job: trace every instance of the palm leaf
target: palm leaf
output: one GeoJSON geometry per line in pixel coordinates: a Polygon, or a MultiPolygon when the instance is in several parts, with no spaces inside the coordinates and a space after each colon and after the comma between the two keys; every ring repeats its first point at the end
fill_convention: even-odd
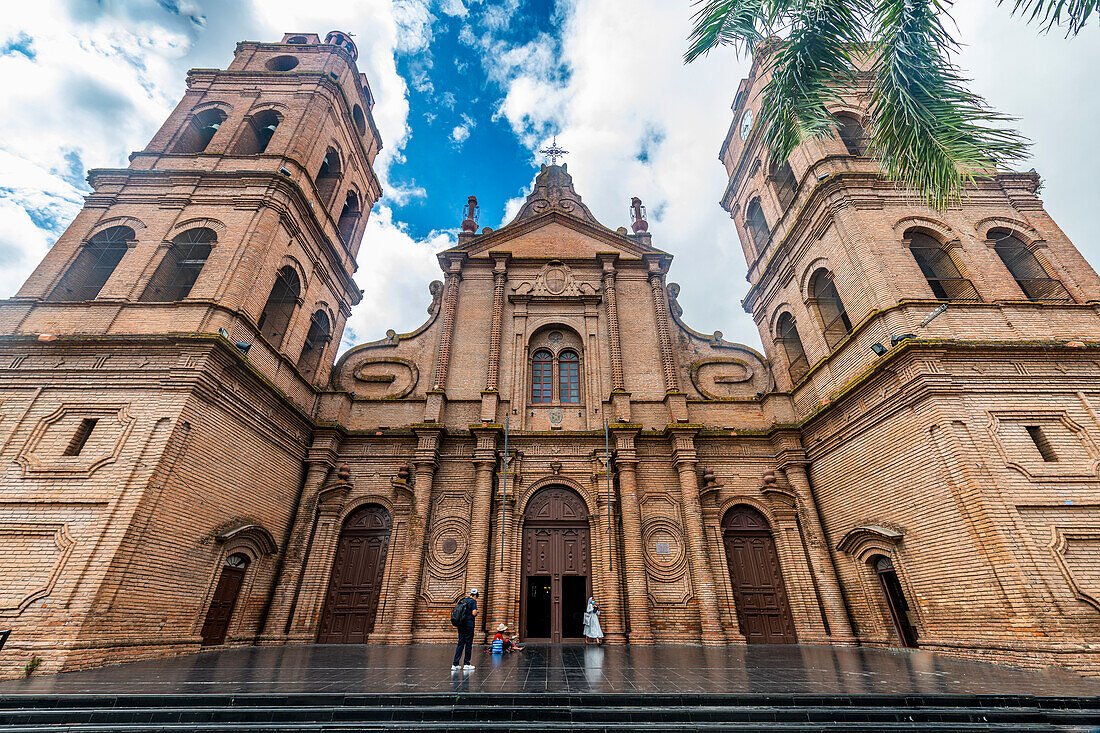
{"type": "Polygon", "coordinates": [[[689,48],[684,57],[688,64],[718,46],[733,45],[738,53],[750,51],[773,31],[773,23],[789,0],[697,0],[698,9],[693,16],[693,29],[689,37],[689,48]]]}
{"type": "Polygon", "coordinates": [[[862,0],[808,0],[801,5],[785,42],[779,45],[766,64],[773,74],[763,89],[760,119],[764,126],[763,143],[776,163],[784,162],[795,147],[807,139],[833,134],[837,120],[828,108],[841,102],[843,93],[851,91],[857,72],[853,57],[862,47],[863,21],[867,7],[862,0]]]}
{"type": "Polygon", "coordinates": [[[938,0],[880,0],[875,9],[877,58],[874,65],[870,112],[874,146],[884,173],[919,192],[931,206],[940,208],[961,197],[963,185],[978,175],[988,174],[1024,157],[1028,144],[1016,131],[993,126],[1011,119],[989,109],[983,98],[966,89],[966,81],[949,58],[956,45],[944,28],[941,19],[948,14],[938,0]]]}
{"type": "MultiPolygon", "coordinates": [[[[1065,25],[1067,29],[1067,37],[1077,35],[1085,26],[1092,14],[1097,11],[1098,0],[1014,0],[1012,13],[1027,17],[1027,22],[1039,22],[1043,32],[1048,32],[1055,26],[1065,25]]],[[[1006,0],[997,0],[999,5],[1003,5],[1006,0]]]]}

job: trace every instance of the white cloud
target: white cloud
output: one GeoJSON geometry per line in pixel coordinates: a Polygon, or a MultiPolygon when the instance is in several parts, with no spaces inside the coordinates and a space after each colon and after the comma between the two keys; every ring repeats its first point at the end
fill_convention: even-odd
{"type": "Polygon", "coordinates": [[[449,16],[464,18],[468,16],[469,11],[465,4],[460,0],[443,0],[440,5],[440,8],[443,13],[449,16]]]}
{"type": "MultiPolygon", "coordinates": [[[[724,48],[686,67],[681,61],[690,27],[691,4],[643,0],[632,3],[628,14],[613,0],[577,0],[566,8],[560,61],[568,66],[568,76],[556,76],[553,49],[536,40],[525,49],[500,50],[487,35],[478,42],[495,50],[488,57],[507,91],[495,115],[508,121],[536,163],[543,159],[534,153],[557,131],[578,191],[602,223],[612,228],[629,224],[628,205],[633,194],[647,203],[654,245],[676,255],[669,278],[683,285],[679,299],[687,322],[702,332],[722,330],[728,338],[760,347],[759,331],[739,304],[747,289],[743,254],[732,222],[718,203],[727,181],[716,154],[731,121],[730,106],[738,81],[746,75],[750,64],[724,48]]],[[[1100,148],[1092,139],[1100,124],[1100,99],[1093,70],[1100,64],[1100,30],[1093,28],[1067,43],[1058,33],[1042,37],[993,3],[957,5],[961,38],[968,44],[958,61],[975,76],[975,88],[997,108],[1022,117],[1020,128],[1036,141],[1033,163],[1044,176],[1046,203],[1052,215],[1092,262],[1100,261],[1100,242],[1094,237],[1095,171],[1100,169],[1100,148]]],[[[502,223],[509,221],[522,205],[522,197],[508,201],[502,223]]]]}
{"type": "Polygon", "coordinates": [[[453,128],[450,136],[453,143],[460,145],[470,136],[470,128],[466,125],[458,125],[453,128]]]}

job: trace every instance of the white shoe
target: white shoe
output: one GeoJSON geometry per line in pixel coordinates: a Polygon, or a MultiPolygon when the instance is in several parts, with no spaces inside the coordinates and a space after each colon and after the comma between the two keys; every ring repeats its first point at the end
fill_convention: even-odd
{"type": "Polygon", "coordinates": [[[463,670],[467,671],[471,671],[475,669],[474,665],[470,664],[466,664],[463,666],[463,670]]]}
{"type": "Polygon", "coordinates": [[[458,665],[452,665],[450,668],[452,672],[458,671],[462,668],[458,665]]]}

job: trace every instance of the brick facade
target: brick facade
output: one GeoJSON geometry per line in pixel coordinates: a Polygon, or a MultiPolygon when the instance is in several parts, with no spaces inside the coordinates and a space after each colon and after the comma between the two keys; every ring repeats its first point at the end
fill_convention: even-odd
{"type": "Polygon", "coordinates": [[[451,640],[450,609],[470,586],[481,589],[481,633],[503,621],[525,635],[533,566],[542,561],[528,539],[540,490],[565,488],[580,498],[581,514],[564,524],[588,531],[580,552],[610,643],[691,642],[740,645],[773,633],[804,643],[900,645],[901,623],[912,624],[920,647],[1029,665],[1058,663],[1094,674],[1100,669],[1091,641],[1100,629],[1097,366],[1099,279],[1043,210],[1033,175],[1003,174],[973,184],[965,201],[943,213],[921,208],[838,138],[807,142],[792,154],[789,178],[762,159],[756,126],[740,124],[763,79],[758,64],[740,90],[721,158],[731,176],[723,201],[743,237],[752,288],[744,303],[759,325],[767,354],[688,328],[666,275],[672,257],[654,246],[644,221],[613,231],[597,221],[576,193],[565,165],[544,166],[516,219],[495,232],[465,221],[457,246],[439,254],[442,279],[431,284],[428,318],[420,328],[354,347],[332,363],[348,311],[360,298],[351,278],[366,216],[381,190],[370,166],[380,145],[350,38],[289,35],[279,44],[241,43],[229,70],[193,70],[181,105],[126,170],[93,171],[87,205],[18,294],[0,307],[0,545],[10,558],[0,613],[15,630],[0,658],[0,671],[10,675],[37,654],[45,672],[195,650],[202,644],[296,644],[341,634],[367,643],[451,640]],[[955,301],[925,327],[919,323],[941,302],[910,249],[915,232],[933,238],[951,261],[977,297],[955,301]],[[366,505],[381,506],[389,526],[370,531],[384,549],[349,598],[351,535],[340,531],[366,505]],[[995,247],[1008,232],[1037,260],[1061,300],[1027,299],[995,247]],[[243,579],[218,634],[214,623],[232,562],[244,563],[243,579]],[[168,272],[177,285],[198,267],[187,292],[171,301],[149,297],[168,272]],[[332,608],[350,602],[362,629],[334,629],[332,608]],[[78,283],[88,295],[109,258],[119,258],[98,291],[79,301],[64,298],[78,283]],[[209,249],[177,249],[199,228],[213,233],[209,249]],[[755,235],[744,223],[754,200],[769,230],[755,235]],[[793,321],[805,358],[799,363],[787,329],[793,321]],[[734,516],[759,517],[760,526],[738,529],[734,516]],[[836,318],[830,282],[845,313],[836,318]]]}

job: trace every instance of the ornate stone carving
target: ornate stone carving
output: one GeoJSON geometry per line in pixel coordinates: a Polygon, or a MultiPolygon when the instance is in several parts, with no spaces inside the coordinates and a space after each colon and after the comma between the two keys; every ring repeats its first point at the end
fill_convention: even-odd
{"type": "Polygon", "coordinates": [[[595,295],[599,289],[590,283],[577,281],[571,268],[560,261],[555,260],[547,263],[542,269],[534,281],[525,281],[514,287],[516,295],[527,295],[547,297],[571,297],[595,295]]]}
{"type": "Polygon", "coordinates": [[[552,211],[557,211],[589,222],[603,228],[582,201],[581,197],[574,189],[571,177],[568,173],[566,164],[548,166],[544,164],[536,178],[534,187],[520,211],[510,225],[552,211]]]}

